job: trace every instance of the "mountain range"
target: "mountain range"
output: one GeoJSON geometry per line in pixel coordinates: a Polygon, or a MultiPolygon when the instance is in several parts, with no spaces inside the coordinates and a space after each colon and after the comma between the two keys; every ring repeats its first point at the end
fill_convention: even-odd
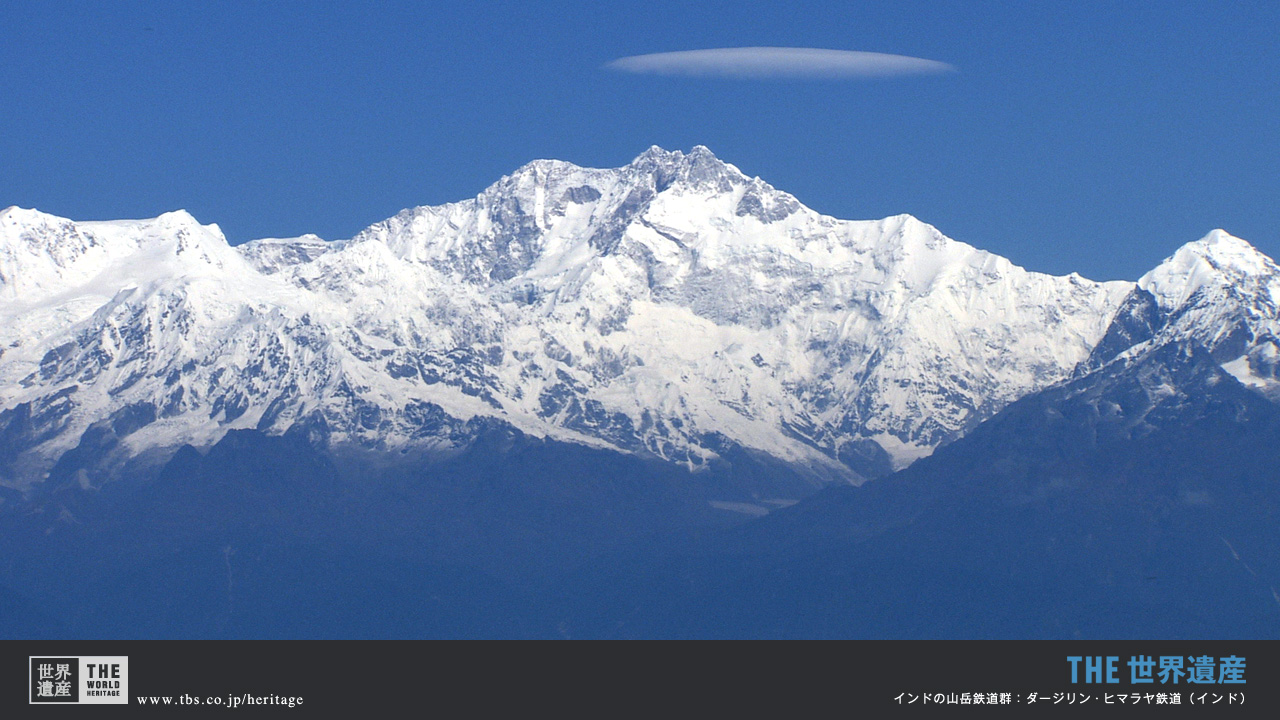
{"type": "Polygon", "coordinates": [[[1216,229],[1132,283],[1033,273],[904,215],[871,222],[831,219],[696,146],[689,154],[652,148],[621,169],[589,169],[555,161],[533,161],[468,201],[407,210],[346,240],[266,239],[231,247],[218,229],[181,211],[142,221],[77,222],[12,207],[0,213],[0,524],[16,558],[0,576],[0,604],[13,633],[163,636],[946,636],[1275,635],[1280,624],[1275,448],[1280,447],[1280,267],[1245,241],[1216,229]],[[373,621],[355,610],[373,587],[410,609],[431,596],[437,614],[373,621]],[[331,619],[326,626],[299,625],[273,597],[331,619]],[[85,614],[86,590],[66,587],[76,573],[110,607],[85,614]],[[108,547],[106,569],[81,557],[86,546],[108,547]],[[1159,609],[1164,590],[1182,597],[1172,612],[1159,609]]]}

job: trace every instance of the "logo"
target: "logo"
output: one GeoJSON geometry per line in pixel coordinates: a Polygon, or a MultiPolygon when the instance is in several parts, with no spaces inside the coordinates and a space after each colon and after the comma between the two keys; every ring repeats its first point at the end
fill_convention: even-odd
{"type": "Polygon", "coordinates": [[[30,704],[54,703],[69,704],[128,704],[128,656],[41,657],[31,656],[30,661],[30,704]]]}

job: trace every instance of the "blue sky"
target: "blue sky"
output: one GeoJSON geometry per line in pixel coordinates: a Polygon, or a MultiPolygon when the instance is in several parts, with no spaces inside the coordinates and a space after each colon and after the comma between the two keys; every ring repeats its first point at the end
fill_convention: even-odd
{"type": "Polygon", "coordinates": [[[79,219],[151,216],[180,207],[222,227],[232,241],[315,232],[326,238],[344,237],[405,207],[464,199],[532,158],[555,157],[590,166],[620,166],[653,143],[679,150],[700,144],[823,212],[857,220],[910,212],[958,239],[1005,255],[1033,270],[1133,279],[1184,243],[1222,226],[1276,257],[1280,248],[1280,2],[850,2],[830,3],[652,2],[368,3],[0,3],[0,206],[16,204],[79,219]],[[625,55],[743,46],[809,47],[899,54],[945,62],[959,72],[864,79],[736,79],[629,74],[601,68],[625,55]]]}

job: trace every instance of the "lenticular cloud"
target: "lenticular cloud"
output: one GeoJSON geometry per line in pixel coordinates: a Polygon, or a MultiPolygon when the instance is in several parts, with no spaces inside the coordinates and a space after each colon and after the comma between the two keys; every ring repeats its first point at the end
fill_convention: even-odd
{"type": "Polygon", "coordinates": [[[955,67],[943,62],[913,57],[871,52],[806,48],[764,47],[745,47],[695,50],[641,55],[620,58],[605,64],[606,69],[637,74],[744,79],[852,79],[947,73],[956,71],[955,67]]]}

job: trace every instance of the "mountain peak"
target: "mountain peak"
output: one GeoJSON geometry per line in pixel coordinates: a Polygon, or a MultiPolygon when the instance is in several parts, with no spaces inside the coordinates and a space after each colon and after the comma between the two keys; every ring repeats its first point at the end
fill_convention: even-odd
{"type": "Polygon", "coordinates": [[[1229,265],[1255,270],[1263,270],[1269,265],[1274,265],[1270,259],[1245,240],[1235,236],[1222,229],[1215,229],[1199,240],[1184,246],[1183,250],[1200,255],[1221,265],[1229,265]]]}
{"type": "Polygon", "coordinates": [[[672,152],[656,144],[650,146],[633,160],[630,164],[635,165],[643,164],[653,162],[671,162],[675,161],[679,158],[683,157],[683,153],[677,150],[672,152]]]}
{"type": "Polygon", "coordinates": [[[612,185],[647,187],[649,195],[677,185],[717,193],[726,192],[752,181],[736,167],[721,160],[707,146],[697,145],[687,152],[666,149],[654,144],[622,167],[606,169],[579,166],[563,160],[539,159],[527,163],[487,188],[482,195],[498,197],[512,193],[529,193],[540,187],[558,194],[569,189],[577,197],[588,197],[607,190],[612,185]]]}
{"type": "Polygon", "coordinates": [[[158,223],[173,226],[200,225],[199,221],[189,212],[184,209],[178,209],[176,210],[163,213],[154,219],[158,223]]]}
{"type": "Polygon", "coordinates": [[[703,145],[696,145],[687,153],[680,150],[668,150],[657,145],[652,145],[633,160],[629,165],[633,166],[653,164],[690,164],[701,163],[727,165],[714,154],[710,149],[703,145]]]}
{"type": "Polygon", "coordinates": [[[1178,250],[1170,260],[1174,261],[1200,258],[1222,269],[1233,268],[1249,272],[1263,272],[1275,266],[1273,261],[1247,241],[1233,235],[1222,229],[1215,229],[1199,240],[1187,244],[1178,250]]]}
{"type": "Polygon", "coordinates": [[[64,220],[35,209],[27,209],[14,205],[0,211],[0,226],[31,226],[46,223],[51,220],[60,221],[64,220]]]}
{"type": "Polygon", "coordinates": [[[687,153],[678,150],[670,151],[655,145],[639,155],[623,169],[645,175],[652,175],[656,186],[661,189],[681,181],[696,187],[712,187],[721,191],[726,191],[736,184],[749,181],[748,177],[736,167],[719,159],[709,148],[697,144],[687,153]]]}
{"type": "Polygon", "coordinates": [[[1139,286],[1153,294],[1163,308],[1171,309],[1180,307],[1204,287],[1235,288],[1256,284],[1260,279],[1280,275],[1280,270],[1274,261],[1246,241],[1220,229],[1215,229],[1200,240],[1186,244],[1162,263],[1139,280],[1139,286]]]}

